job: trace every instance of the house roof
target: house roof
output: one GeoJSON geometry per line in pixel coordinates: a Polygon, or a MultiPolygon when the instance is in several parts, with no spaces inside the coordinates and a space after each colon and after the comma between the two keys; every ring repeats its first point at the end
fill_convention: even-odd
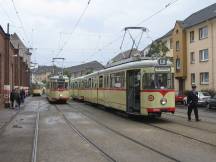
{"type": "Polygon", "coordinates": [[[182,22],[181,23],[185,29],[186,28],[187,28],[198,24],[208,20],[212,19],[216,17],[216,3],[215,3],[211,5],[194,13],[188,17],[182,22]]]}
{"type": "Polygon", "coordinates": [[[70,67],[66,68],[65,69],[72,73],[83,71],[88,70],[86,69],[99,70],[104,69],[104,66],[100,63],[97,61],[93,61],[91,62],[90,62],[83,64],[70,67]]]}
{"type": "Polygon", "coordinates": [[[125,51],[120,53],[113,58],[111,59],[113,63],[114,62],[120,61],[124,59],[128,59],[129,57],[134,55],[135,54],[140,53],[140,51],[136,49],[134,49],[130,50],[132,49],[125,51]]]}

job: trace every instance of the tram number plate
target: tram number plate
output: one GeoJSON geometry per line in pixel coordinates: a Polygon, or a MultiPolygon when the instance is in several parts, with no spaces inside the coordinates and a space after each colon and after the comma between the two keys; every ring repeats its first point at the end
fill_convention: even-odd
{"type": "Polygon", "coordinates": [[[160,72],[169,72],[170,70],[170,68],[168,67],[157,67],[156,66],[155,71],[160,72]]]}

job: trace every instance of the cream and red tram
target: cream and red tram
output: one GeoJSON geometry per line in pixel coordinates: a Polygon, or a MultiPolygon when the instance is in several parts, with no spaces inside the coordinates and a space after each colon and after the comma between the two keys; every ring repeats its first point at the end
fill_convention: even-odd
{"type": "Polygon", "coordinates": [[[160,116],[162,112],[166,112],[175,113],[175,92],[173,86],[173,74],[174,70],[171,66],[171,63],[165,60],[160,59],[158,60],[142,60],[123,64],[112,67],[78,78],[71,80],[71,94],[73,98],[77,98],[86,101],[94,103],[99,104],[116,109],[124,111],[127,113],[141,115],[153,115],[160,116]]]}
{"type": "Polygon", "coordinates": [[[32,83],[31,89],[32,91],[32,96],[41,96],[43,94],[45,85],[43,83],[37,82],[36,83],[32,83]]]}
{"type": "Polygon", "coordinates": [[[47,85],[47,89],[46,91],[48,100],[51,102],[57,102],[66,103],[68,100],[70,96],[69,89],[69,78],[66,76],[59,75],[57,76],[53,76],[49,77],[49,79],[47,85]]]}

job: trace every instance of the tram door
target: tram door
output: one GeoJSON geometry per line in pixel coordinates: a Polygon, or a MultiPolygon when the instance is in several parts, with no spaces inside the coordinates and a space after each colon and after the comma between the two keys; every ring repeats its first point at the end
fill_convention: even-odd
{"type": "Polygon", "coordinates": [[[127,96],[126,94],[127,100],[127,112],[132,113],[140,113],[140,84],[141,86],[140,79],[141,77],[140,70],[130,70],[132,71],[127,71],[127,96]]]}

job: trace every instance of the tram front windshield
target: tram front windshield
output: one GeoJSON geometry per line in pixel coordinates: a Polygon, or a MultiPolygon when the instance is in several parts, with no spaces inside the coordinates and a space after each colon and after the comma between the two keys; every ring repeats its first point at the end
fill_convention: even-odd
{"type": "Polygon", "coordinates": [[[67,89],[68,87],[68,83],[66,82],[58,81],[57,88],[62,89],[67,89]]]}
{"type": "Polygon", "coordinates": [[[145,73],[143,76],[143,89],[173,89],[173,74],[171,73],[145,73]]]}

